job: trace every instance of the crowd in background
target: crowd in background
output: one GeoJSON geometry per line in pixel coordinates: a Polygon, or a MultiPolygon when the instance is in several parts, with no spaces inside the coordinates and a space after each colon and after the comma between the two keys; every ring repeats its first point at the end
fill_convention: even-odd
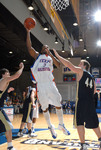
{"type": "MultiPolygon", "coordinates": [[[[25,97],[25,91],[23,91],[22,95],[18,95],[17,93],[13,92],[9,93],[7,97],[7,99],[6,99],[4,104],[8,106],[13,106],[14,108],[14,114],[22,113],[23,111],[23,105],[25,97]]],[[[67,102],[67,100],[63,100],[62,103],[63,113],[66,114],[73,114],[75,110],[75,102],[73,101],[68,100],[67,102]]],[[[97,107],[98,100],[99,101],[101,101],[101,98],[99,98],[99,95],[101,95],[96,92],[94,96],[95,104],[96,109],[97,107]]],[[[54,106],[49,105],[49,111],[55,113],[54,106]]],[[[42,113],[41,107],[39,107],[39,112],[42,113]]]]}
{"type": "MultiPolygon", "coordinates": [[[[13,106],[14,108],[14,114],[22,113],[23,111],[23,106],[25,98],[25,91],[23,91],[22,95],[18,95],[17,93],[13,92],[9,93],[7,97],[7,98],[4,103],[5,105],[3,106],[13,106]]],[[[69,101],[64,100],[66,101],[62,101],[62,104],[61,102],[62,106],[64,115],[65,114],[69,114],[74,113],[75,109],[75,102],[68,100],[69,101]]],[[[49,105],[49,111],[55,113],[54,108],[54,106],[49,105]]],[[[42,113],[42,110],[40,106],[39,108],[39,112],[42,113]]]]}

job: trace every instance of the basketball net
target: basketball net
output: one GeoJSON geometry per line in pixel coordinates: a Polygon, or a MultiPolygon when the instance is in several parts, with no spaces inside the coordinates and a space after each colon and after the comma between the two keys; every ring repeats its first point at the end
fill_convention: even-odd
{"type": "Polygon", "coordinates": [[[62,9],[66,9],[69,5],[69,0],[51,0],[51,5],[57,12],[57,10],[61,11],[62,9]]]}

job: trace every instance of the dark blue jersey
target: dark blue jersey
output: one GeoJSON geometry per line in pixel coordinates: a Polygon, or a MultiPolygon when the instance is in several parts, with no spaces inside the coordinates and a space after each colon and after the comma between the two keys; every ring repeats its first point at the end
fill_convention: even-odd
{"type": "Polygon", "coordinates": [[[92,76],[89,72],[85,71],[83,71],[83,75],[80,81],[79,82],[78,93],[78,97],[82,102],[87,101],[90,99],[92,99],[94,95],[94,80],[92,76]]]}
{"type": "Polygon", "coordinates": [[[92,76],[89,72],[85,71],[83,71],[83,75],[81,79],[78,83],[77,90],[77,99],[75,109],[75,118],[74,122],[76,126],[79,125],[77,126],[82,125],[84,125],[84,121],[85,123],[85,127],[90,128],[97,128],[99,123],[98,120],[98,118],[96,112],[94,101],[94,80],[92,76]]]}

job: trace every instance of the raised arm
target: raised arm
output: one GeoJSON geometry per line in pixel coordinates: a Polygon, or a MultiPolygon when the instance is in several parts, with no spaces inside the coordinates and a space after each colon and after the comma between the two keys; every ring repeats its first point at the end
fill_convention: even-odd
{"type": "Polygon", "coordinates": [[[81,68],[73,65],[71,62],[66,59],[65,59],[59,55],[55,49],[53,49],[54,52],[56,57],[63,63],[61,64],[63,64],[67,67],[72,71],[75,73],[80,73],[81,72],[81,68]]]}
{"type": "Polygon", "coordinates": [[[30,30],[27,29],[26,24],[24,24],[24,26],[26,29],[27,35],[26,42],[28,51],[31,56],[36,60],[37,56],[38,58],[39,53],[32,47],[30,35],[30,30]]]}
{"type": "Polygon", "coordinates": [[[20,77],[20,75],[21,75],[24,68],[24,64],[21,62],[19,65],[19,70],[14,74],[4,79],[8,80],[6,81],[8,82],[12,81],[20,77]]]}
{"type": "MultiPolygon", "coordinates": [[[[48,55],[53,59],[53,62],[57,68],[60,68],[60,62],[57,58],[53,56],[51,52],[49,51],[48,55]]],[[[52,48],[52,50],[53,50],[53,49],[52,48]]]]}

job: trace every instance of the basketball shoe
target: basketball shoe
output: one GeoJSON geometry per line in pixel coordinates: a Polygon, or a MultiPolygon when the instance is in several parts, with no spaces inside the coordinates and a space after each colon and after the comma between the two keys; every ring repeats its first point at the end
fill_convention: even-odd
{"type": "Polygon", "coordinates": [[[28,137],[37,137],[37,134],[33,133],[28,133],[28,137]]]}
{"type": "Polygon", "coordinates": [[[55,129],[53,125],[50,125],[52,126],[47,128],[50,130],[50,131],[53,138],[56,139],[57,135],[57,132],[56,134],[55,129]]]}
{"type": "Polygon", "coordinates": [[[23,137],[23,132],[21,131],[22,132],[18,132],[17,136],[21,137],[22,135],[23,137]]]}
{"type": "Polygon", "coordinates": [[[101,150],[101,138],[98,139],[99,143],[99,147],[101,150]]]}
{"type": "Polygon", "coordinates": [[[80,150],[87,150],[87,146],[84,142],[82,145],[81,143],[81,147],[80,150]]]}
{"type": "Polygon", "coordinates": [[[12,146],[8,147],[7,146],[7,150],[17,150],[12,146]]]}
{"type": "Polygon", "coordinates": [[[32,133],[35,133],[35,130],[33,126],[31,129],[32,133]]]}
{"type": "Polygon", "coordinates": [[[62,132],[66,135],[70,135],[70,133],[66,128],[64,124],[63,125],[59,124],[58,129],[64,131],[62,132]]]}
{"type": "Polygon", "coordinates": [[[27,128],[25,127],[22,132],[25,134],[27,132],[27,128]]]}

